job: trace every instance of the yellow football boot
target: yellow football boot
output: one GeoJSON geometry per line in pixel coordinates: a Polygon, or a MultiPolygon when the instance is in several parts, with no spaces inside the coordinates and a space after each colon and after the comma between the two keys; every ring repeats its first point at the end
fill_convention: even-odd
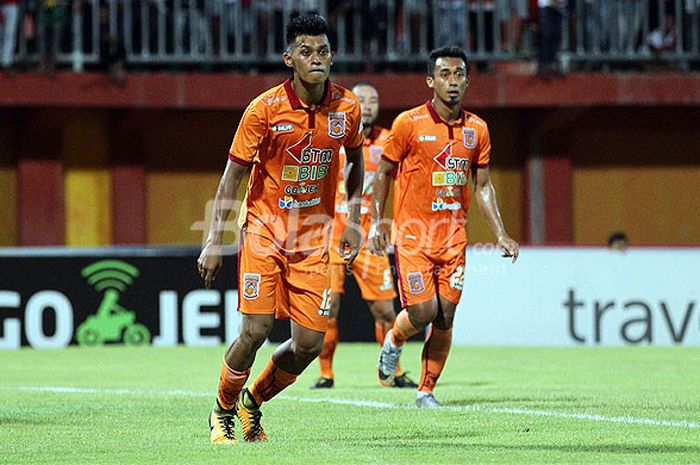
{"type": "Polygon", "coordinates": [[[210,435],[210,442],[213,444],[226,444],[230,445],[238,443],[235,436],[235,426],[234,422],[235,414],[235,410],[225,410],[220,407],[217,400],[216,404],[212,409],[209,419],[210,435]]]}
{"type": "Polygon", "coordinates": [[[250,442],[266,441],[267,437],[261,424],[261,420],[262,414],[258,405],[254,400],[248,389],[243,389],[234,408],[236,415],[241,422],[243,439],[250,442]]]}

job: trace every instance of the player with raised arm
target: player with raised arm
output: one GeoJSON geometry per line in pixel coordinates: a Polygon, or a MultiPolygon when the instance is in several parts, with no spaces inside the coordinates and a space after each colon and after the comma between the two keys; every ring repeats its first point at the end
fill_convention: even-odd
{"type": "MultiPolygon", "coordinates": [[[[337,251],[348,217],[348,207],[345,198],[345,181],[342,171],[338,178],[336,197],[336,211],[332,229],[330,256],[331,282],[331,294],[330,313],[322,351],[319,357],[321,371],[320,377],[311,388],[331,388],[334,384],[334,374],[332,368],[332,361],[339,338],[337,319],[344,288],[346,272],[350,267],[363,296],[375,321],[375,338],[381,346],[387,333],[393,326],[396,316],[392,301],[397,297],[390,265],[388,258],[372,254],[367,247],[363,247],[352,265],[348,266],[337,251]]],[[[375,86],[367,82],[361,82],[353,85],[352,90],[359,100],[362,113],[363,133],[365,137],[363,148],[364,165],[365,169],[363,199],[361,207],[361,222],[363,238],[367,237],[370,224],[370,204],[375,171],[379,163],[389,131],[375,124],[379,111],[379,95],[375,86]]],[[[410,379],[397,364],[397,372],[391,387],[416,388],[417,384],[410,379]]]]}
{"type": "Polygon", "coordinates": [[[454,314],[462,293],[467,239],[465,225],[470,196],[467,180],[472,177],[476,201],[496,237],[503,254],[516,262],[520,247],[507,233],[501,218],[489,172],[491,144],[487,125],[481,118],[462,109],[462,98],[469,84],[469,66],[466,54],[460,47],[444,47],[430,52],[426,82],[433,91],[433,98],[424,104],[402,113],[394,121],[375,179],[369,245],[373,253],[384,255],[389,244],[391,228],[383,218],[391,174],[395,174],[393,237],[396,257],[399,286],[403,309],[398,315],[393,329],[387,334],[378,361],[378,377],[383,385],[391,384],[405,340],[431,326],[423,347],[421,376],[418,388],[416,404],[422,408],[441,407],[432,392],[444,367],[451,345],[454,314]]]}
{"type": "Polygon", "coordinates": [[[326,21],[317,14],[296,17],[287,25],[284,64],[293,70],[292,77],[254,99],[246,109],[233,139],[228,162],[215,197],[213,222],[198,262],[199,271],[208,288],[222,264],[221,245],[224,226],[243,174],[252,169],[241,219],[239,262],[239,311],[243,314],[240,334],[224,354],[217,398],[209,418],[211,443],[236,444],[234,417],[240,420],[244,441],[261,441],[267,438],[262,426],[260,406],[290,385],[321,351],[329,311],[328,240],[335,202],[335,185],[341,146],[346,152],[345,180],[348,199],[348,224],[339,243],[342,257],[351,263],[359,251],[362,239],[359,226],[363,178],[361,115],[359,101],[349,90],[330,82],[328,78],[332,61],[326,21]],[[291,319],[291,338],[276,349],[266,367],[249,388],[245,388],[256,353],[268,336],[275,318],[291,319]]]}

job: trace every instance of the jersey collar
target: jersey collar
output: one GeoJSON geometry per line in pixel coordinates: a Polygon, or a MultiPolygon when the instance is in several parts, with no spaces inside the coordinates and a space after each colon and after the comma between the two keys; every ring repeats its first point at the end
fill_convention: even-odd
{"type": "MultiPolygon", "coordinates": [[[[303,103],[295,92],[292,85],[292,79],[291,77],[284,81],[284,88],[288,97],[292,109],[297,110],[306,108],[303,103]]],[[[331,99],[331,83],[330,79],[327,79],[324,85],[324,94],[319,105],[329,106],[331,99]]]]}
{"type": "Polygon", "coordinates": [[[461,108],[460,110],[458,118],[455,123],[451,124],[444,121],[440,116],[434,106],[431,99],[426,102],[426,106],[429,113],[435,123],[440,123],[444,124],[448,126],[454,126],[463,125],[464,121],[464,112],[461,108]]]}

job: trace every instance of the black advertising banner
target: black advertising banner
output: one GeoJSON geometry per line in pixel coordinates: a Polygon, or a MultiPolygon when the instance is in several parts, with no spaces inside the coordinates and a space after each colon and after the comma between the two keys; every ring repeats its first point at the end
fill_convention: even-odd
{"type": "MultiPolygon", "coordinates": [[[[212,289],[205,289],[196,269],[196,260],[200,249],[190,248],[122,248],[90,249],[0,249],[0,350],[29,346],[37,348],[57,348],[73,344],[88,346],[110,344],[172,346],[180,344],[195,346],[230,343],[239,333],[241,317],[238,312],[237,269],[237,255],[227,256],[212,289]]],[[[339,323],[342,341],[373,341],[373,322],[354,282],[349,278],[339,323]]],[[[270,341],[279,342],[289,337],[289,323],[277,322],[270,336],[270,341]]]]}

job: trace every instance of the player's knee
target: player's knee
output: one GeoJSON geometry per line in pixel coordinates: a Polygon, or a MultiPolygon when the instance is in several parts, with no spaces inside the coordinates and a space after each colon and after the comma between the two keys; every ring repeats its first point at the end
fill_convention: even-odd
{"type": "Polygon", "coordinates": [[[411,321],[415,327],[420,329],[424,328],[427,324],[431,323],[436,317],[438,313],[436,306],[433,303],[433,301],[430,301],[415,305],[411,314],[411,321]]]}
{"type": "Polygon", "coordinates": [[[273,326],[271,324],[263,323],[259,323],[254,325],[244,325],[239,336],[239,342],[244,346],[252,350],[256,350],[263,344],[273,326]]]}
{"type": "Polygon", "coordinates": [[[323,338],[319,338],[318,340],[307,339],[302,341],[299,341],[294,344],[294,351],[296,359],[307,360],[312,360],[316,358],[321,352],[323,348],[323,338]]]}

